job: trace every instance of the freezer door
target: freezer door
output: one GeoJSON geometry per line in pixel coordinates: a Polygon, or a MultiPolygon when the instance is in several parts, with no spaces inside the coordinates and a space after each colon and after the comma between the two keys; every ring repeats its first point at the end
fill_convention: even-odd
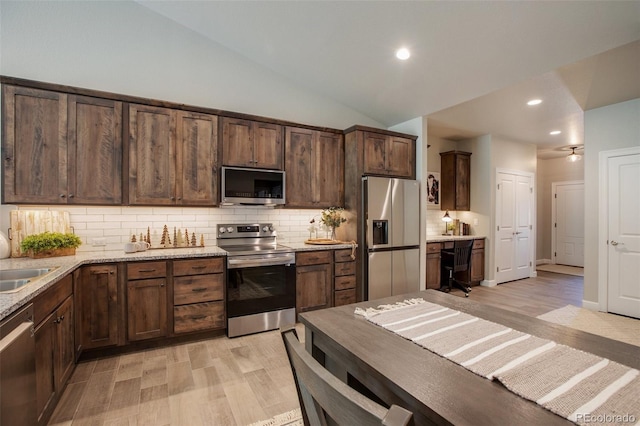
{"type": "Polygon", "coordinates": [[[391,247],[416,246],[420,245],[420,204],[419,181],[402,179],[392,179],[392,219],[390,227],[391,239],[391,247]]]}
{"type": "Polygon", "coordinates": [[[388,229],[388,225],[391,221],[392,206],[391,205],[391,179],[376,177],[365,177],[363,180],[363,186],[365,190],[365,197],[364,197],[366,217],[366,243],[368,248],[382,248],[391,246],[390,237],[387,244],[380,243],[376,244],[373,237],[374,231],[374,220],[381,224],[386,223],[385,229],[388,229]]]}
{"type": "Polygon", "coordinates": [[[415,249],[399,250],[391,251],[392,255],[392,286],[391,291],[392,295],[399,295],[412,292],[416,292],[420,290],[419,275],[419,249],[415,249]]]}
{"type": "Polygon", "coordinates": [[[368,258],[368,293],[367,300],[372,300],[390,296],[392,295],[392,252],[388,251],[384,252],[377,252],[369,253],[368,258]]]}

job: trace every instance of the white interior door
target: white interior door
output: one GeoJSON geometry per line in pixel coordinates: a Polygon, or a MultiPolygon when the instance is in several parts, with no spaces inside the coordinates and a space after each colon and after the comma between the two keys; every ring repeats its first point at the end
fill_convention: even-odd
{"type": "Polygon", "coordinates": [[[528,175],[506,172],[498,172],[496,176],[497,187],[496,196],[496,282],[500,283],[529,277],[531,269],[531,238],[533,214],[532,176],[528,175]]]}
{"type": "Polygon", "coordinates": [[[554,263],[580,267],[584,266],[584,182],[571,182],[554,184],[554,202],[555,206],[554,213],[554,221],[555,243],[553,248],[554,256],[554,263]]]}
{"type": "Polygon", "coordinates": [[[607,311],[615,313],[640,318],[640,177],[640,154],[609,157],[607,166],[608,174],[608,270],[607,311]]]}

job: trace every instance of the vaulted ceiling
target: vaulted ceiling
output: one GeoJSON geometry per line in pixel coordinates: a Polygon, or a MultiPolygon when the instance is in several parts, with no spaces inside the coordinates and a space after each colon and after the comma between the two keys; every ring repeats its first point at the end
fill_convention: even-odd
{"type": "Polygon", "coordinates": [[[582,118],[584,110],[640,97],[640,1],[549,1],[545,2],[485,1],[362,1],[152,1],[138,0],[140,4],[193,30],[206,38],[290,79],[292,83],[322,94],[356,110],[389,127],[419,116],[428,116],[430,134],[453,139],[488,133],[537,145],[542,155],[564,146],[582,144],[582,118]],[[403,46],[409,48],[413,54],[406,62],[394,58],[395,49],[403,46]],[[543,99],[543,103],[533,109],[524,103],[532,97],[543,99]],[[562,135],[550,137],[549,130],[562,129],[562,135]]]}

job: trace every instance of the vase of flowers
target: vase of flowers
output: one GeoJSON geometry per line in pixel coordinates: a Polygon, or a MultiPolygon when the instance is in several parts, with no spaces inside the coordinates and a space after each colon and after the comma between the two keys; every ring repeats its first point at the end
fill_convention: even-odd
{"type": "Polygon", "coordinates": [[[330,236],[331,240],[336,240],[336,229],[343,223],[347,221],[347,219],[342,217],[342,214],[344,210],[343,208],[335,207],[329,207],[329,208],[322,210],[321,221],[330,231],[330,236]]]}

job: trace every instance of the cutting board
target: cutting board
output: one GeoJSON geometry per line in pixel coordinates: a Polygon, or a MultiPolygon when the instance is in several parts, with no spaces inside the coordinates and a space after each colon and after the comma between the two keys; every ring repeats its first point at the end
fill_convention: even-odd
{"type": "Polygon", "coordinates": [[[64,211],[48,211],[11,210],[10,217],[11,257],[20,257],[28,255],[21,252],[20,247],[21,242],[26,236],[41,233],[47,231],[65,233],[71,232],[69,213],[64,211]]]}

